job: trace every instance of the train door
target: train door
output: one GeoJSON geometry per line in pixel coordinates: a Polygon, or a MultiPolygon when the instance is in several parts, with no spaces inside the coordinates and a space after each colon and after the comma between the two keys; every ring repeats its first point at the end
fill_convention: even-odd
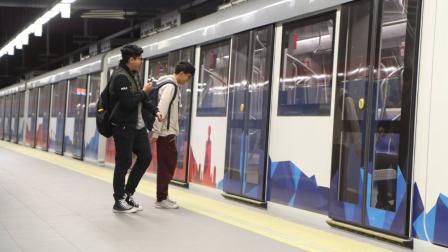
{"type": "Polygon", "coordinates": [[[17,93],[13,94],[12,108],[11,121],[11,126],[10,130],[11,138],[11,142],[16,143],[17,143],[18,137],[18,129],[20,101],[20,93],[17,93]]]}
{"type": "Polygon", "coordinates": [[[48,142],[49,124],[49,120],[51,92],[51,85],[47,85],[39,88],[39,102],[37,116],[36,139],[36,147],[43,150],[48,150],[48,142]]]}
{"type": "Polygon", "coordinates": [[[3,95],[1,98],[0,96],[0,140],[3,140],[4,136],[4,112],[5,108],[4,106],[5,102],[4,101],[5,99],[3,95]]]}
{"type": "Polygon", "coordinates": [[[383,233],[404,238],[405,243],[409,237],[410,192],[412,173],[412,138],[417,54],[419,1],[385,0],[373,1],[359,1],[342,7],[338,67],[333,143],[333,150],[329,216],[333,219],[383,233]]]}
{"type": "Polygon", "coordinates": [[[227,117],[227,138],[223,190],[227,193],[262,202],[265,198],[266,165],[267,131],[269,112],[269,98],[271,83],[271,73],[273,42],[273,26],[269,26],[258,29],[241,33],[234,36],[232,42],[232,53],[229,92],[229,101],[227,117]]]}
{"type": "Polygon", "coordinates": [[[35,141],[36,131],[37,112],[38,102],[38,88],[34,88],[30,90],[29,91],[29,95],[28,106],[26,122],[25,137],[26,138],[25,143],[28,146],[35,147],[36,143],[35,141]]]}
{"type": "Polygon", "coordinates": [[[84,158],[85,160],[94,161],[98,159],[99,133],[96,126],[96,104],[100,95],[101,73],[95,73],[90,75],[89,76],[89,81],[87,97],[87,113],[85,122],[84,139],[84,147],[85,151],[84,158]]]}
{"type": "Polygon", "coordinates": [[[17,141],[19,144],[23,144],[24,142],[24,134],[25,116],[25,91],[23,91],[19,93],[19,111],[18,128],[17,141]]]}
{"type": "MultiPolygon", "coordinates": [[[[152,78],[152,79],[156,80],[160,78],[162,76],[169,74],[168,63],[168,55],[164,55],[156,58],[152,58],[146,61],[145,67],[147,65],[148,68],[147,73],[147,80],[152,78]]],[[[149,172],[154,173],[156,173],[157,169],[157,147],[155,143],[151,145],[152,160],[149,167],[149,172]]]]}
{"type": "Polygon", "coordinates": [[[84,75],[70,80],[69,83],[67,103],[67,110],[65,126],[64,153],[77,159],[82,159],[84,150],[83,146],[84,142],[84,131],[85,113],[87,90],[87,75],[84,75]]]}
{"type": "MultiPolygon", "coordinates": [[[[186,186],[188,183],[188,172],[190,137],[190,131],[192,96],[192,84],[194,80],[193,79],[187,84],[179,86],[180,97],[179,112],[179,134],[176,139],[176,143],[178,154],[178,161],[173,178],[173,182],[186,186]]],[[[190,47],[168,53],[168,63],[169,73],[171,74],[175,73],[175,68],[178,62],[185,61],[194,65],[194,61],[195,47],[190,47]]]]}
{"type": "Polygon", "coordinates": [[[54,152],[61,155],[63,154],[64,138],[65,118],[66,110],[67,86],[67,82],[68,81],[64,80],[59,82],[52,85],[51,109],[49,123],[49,151],[54,152]]]}
{"type": "Polygon", "coordinates": [[[12,95],[9,95],[5,97],[5,103],[4,122],[4,140],[9,141],[10,141],[10,136],[11,110],[12,95]]]}

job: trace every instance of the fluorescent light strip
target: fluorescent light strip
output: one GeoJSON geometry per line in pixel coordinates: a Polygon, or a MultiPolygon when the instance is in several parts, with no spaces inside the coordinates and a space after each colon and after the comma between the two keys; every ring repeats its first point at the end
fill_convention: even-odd
{"type": "Polygon", "coordinates": [[[40,17],[36,19],[34,23],[33,23],[17,35],[12,39],[5,45],[0,49],[0,58],[6,55],[14,55],[15,49],[23,49],[23,45],[28,45],[29,41],[29,35],[33,34],[38,37],[42,36],[42,30],[44,25],[60,13],[62,18],[70,18],[71,8],[71,4],[78,0],[62,0],[55,5],[49,10],[40,17]]]}

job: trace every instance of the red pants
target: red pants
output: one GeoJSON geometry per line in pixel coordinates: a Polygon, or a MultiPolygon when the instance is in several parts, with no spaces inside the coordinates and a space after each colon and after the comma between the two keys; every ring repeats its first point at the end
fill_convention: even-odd
{"type": "Polygon", "coordinates": [[[168,186],[170,182],[173,177],[176,167],[177,163],[177,159],[176,136],[174,135],[164,136],[159,136],[157,142],[157,201],[165,200],[168,196],[168,186]]]}

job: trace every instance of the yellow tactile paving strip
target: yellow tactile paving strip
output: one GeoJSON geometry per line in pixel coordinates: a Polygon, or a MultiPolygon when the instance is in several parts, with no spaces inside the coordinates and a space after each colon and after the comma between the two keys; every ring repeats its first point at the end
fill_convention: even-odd
{"type": "MultiPolygon", "coordinates": [[[[391,251],[380,247],[350,239],[345,237],[302,225],[266,214],[246,208],[222,202],[201,196],[195,194],[175,187],[170,187],[170,194],[174,198],[181,200],[181,207],[200,214],[238,227],[306,251],[360,251],[364,252],[377,251],[391,251]]],[[[106,168],[69,158],[2,141],[0,141],[0,147],[5,148],[38,159],[45,161],[70,170],[110,183],[112,183],[113,173],[112,169],[106,168]]],[[[142,180],[138,188],[138,192],[150,197],[154,197],[156,188],[155,183],[146,180],[142,180]]]]}

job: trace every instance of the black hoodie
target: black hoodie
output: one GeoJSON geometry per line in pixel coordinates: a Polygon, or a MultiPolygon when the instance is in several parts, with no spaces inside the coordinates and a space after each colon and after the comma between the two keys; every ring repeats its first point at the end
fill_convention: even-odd
{"type": "Polygon", "coordinates": [[[119,66],[115,70],[111,78],[109,89],[111,96],[111,108],[113,108],[118,101],[119,104],[111,119],[113,124],[122,127],[136,128],[138,119],[138,108],[140,103],[142,103],[142,117],[146,123],[149,117],[154,117],[158,110],[157,108],[149,102],[148,95],[142,89],[142,85],[140,84],[138,72],[131,71],[124,62],[120,62],[119,66]]]}

